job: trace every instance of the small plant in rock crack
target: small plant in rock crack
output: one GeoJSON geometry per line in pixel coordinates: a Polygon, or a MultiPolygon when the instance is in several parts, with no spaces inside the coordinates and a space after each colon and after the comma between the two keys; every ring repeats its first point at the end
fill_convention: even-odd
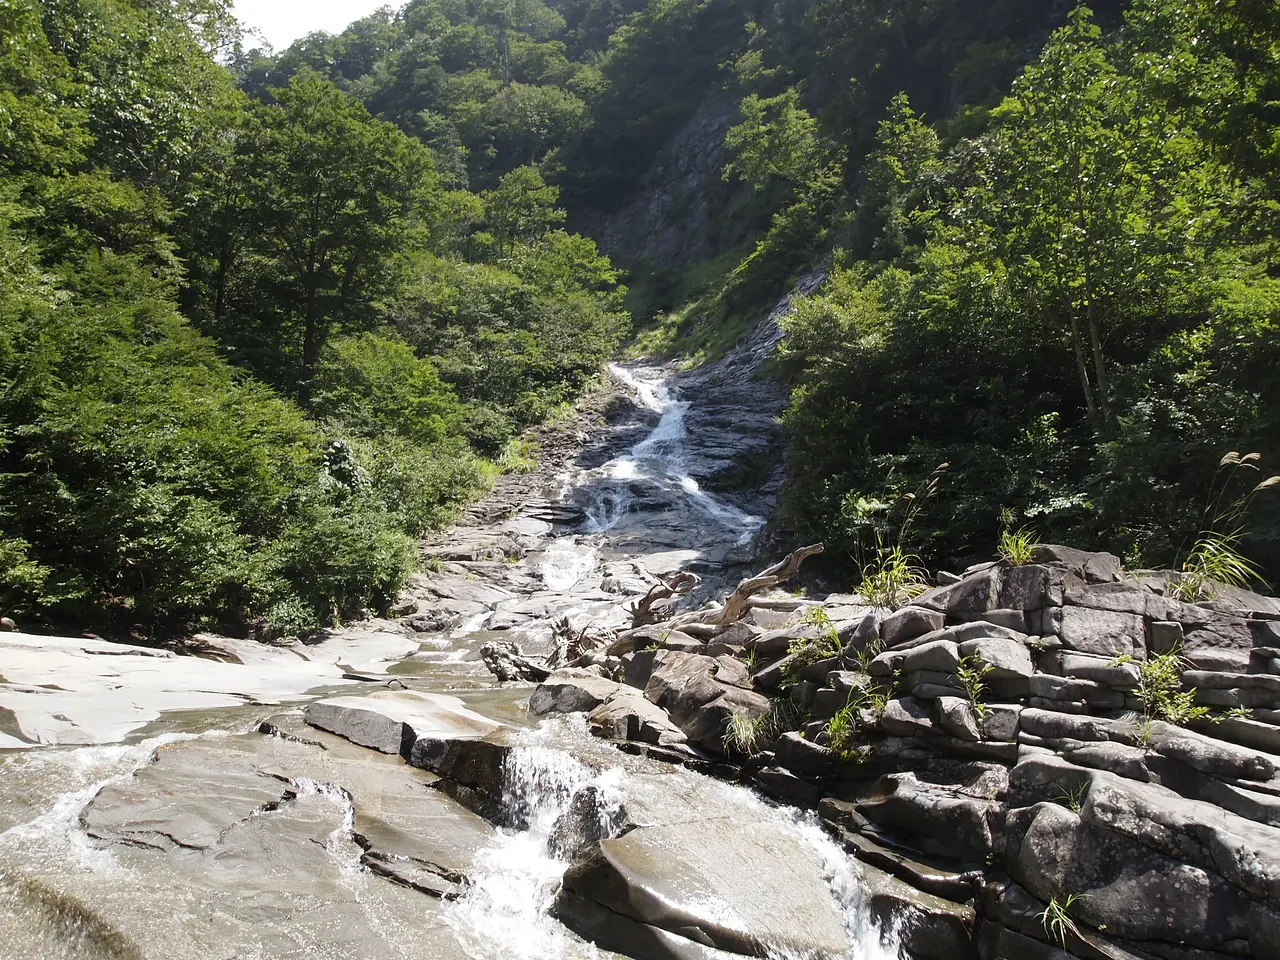
{"type": "Polygon", "coordinates": [[[1209,716],[1209,707],[1195,705],[1196,691],[1194,687],[1183,690],[1182,685],[1182,672],[1187,667],[1179,647],[1161,654],[1153,655],[1139,665],[1139,685],[1135,693],[1143,707],[1144,716],[1147,721],[1159,720],[1178,725],[1184,725],[1190,721],[1209,716]]]}
{"type": "Polygon", "coordinates": [[[1087,780],[1075,788],[1066,787],[1065,793],[1055,798],[1057,802],[1061,802],[1075,813],[1080,814],[1084,801],[1087,796],[1090,784],[1087,780]]]}
{"type": "Polygon", "coordinates": [[[736,710],[729,718],[724,738],[725,751],[751,757],[765,744],[786,732],[797,729],[804,720],[803,712],[788,696],[771,699],[769,709],[764,713],[755,716],[736,710]]]}
{"type": "Polygon", "coordinates": [[[1239,720],[1247,720],[1252,719],[1252,708],[1241,706],[1236,706],[1224,712],[1222,716],[1226,719],[1239,720]]]}
{"type": "Polygon", "coordinates": [[[807,625],[817,626],[819,632],[817,638],[798,638],[791,641],[788,652],[792,657],[785,670],[784,682],[790,684],[797,682],[806,667],[819,662],[839,656],[842,650],[842,645],[833,621],[820,606],[807,612],[803,620],[807,625]]]}
{"type": "Polygon", "coordinates": [[[846,760],[854,760],[860,762],[867,757],[858,750],[858,734],[862,732],[859,716],[864,710],[878,723],[892,694],[893,681],[888,684],[876,684],[851,690],[844,705],[827,723],[824,729],[827,734],[830,748],[846,760]]]}
{"type": "Polygon", "coordinates": [[[1040,544],[1034,532],[1024,527],[1017,530],[1005,529],[1000,535],[997,546],[997,552],[1000,559],[1013,566],[1020,566],[1032,563],[1034,550],[1040,544]]]}
{"type": "Polygon", "coordinates": [[[986,693],[985,677],[992,669],[991,665],[980,660],[974,655],[961,657],[959,666],[956,671],[956,676],[980,720],[987,718],[988,708],[982,700],[986,693]]]}
{"type": "Polygon", "coordinates": [[[1055,897],[1050,898],[1046,907],[1036,918],[1041,921],[1043,928],[1051,941],[1058,944],[1070,955],[1067,943],[1069,934],[1076,939],[1083,939],[1077,926],[1069,911],[1076,902],[1088,896],[1087,894],[1067,893],[1061,902],[1055,897]]]}
{"type": "Polygon", "coordinates": [[[899,494],[892,489],[894,479],[891,471],[879,496],[866,497],[857,491],[848,492],[841,510],[841,516],[855,541],[854,556],[860,579],[857,590],[871,605],[893,608],[901,606],[928,589],[928,575],[919,558],[903,546],[909,542],[912,529],[924,502],[936,496],[950,463],[941,463],[912,491],[899,494]]]}
{"type": "Polygon", "coordinates": [[[426,562],[424,566],[425,570],[431,573],[440,574],[445,571],[445,563],[439,555],[432,555],[426,562]]]}

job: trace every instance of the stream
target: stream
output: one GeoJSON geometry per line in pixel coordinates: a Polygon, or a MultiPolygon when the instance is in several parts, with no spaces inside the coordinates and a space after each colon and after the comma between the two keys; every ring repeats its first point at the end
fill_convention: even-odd
{"type": "MultiPolygon", "coordinates": [[[[613,628],[626,624],[625,601],[643,593],[655,577],[683,569],[698,570],[710,590],[733,580],[752,562],[752,542],[773,503],[769,477],[735,492],[710,489],[768,429],[777,408],[762,403],[743,354],[693,376],[619,365],[611,371],[635,407],[607,445],[554,477],[545,499],[577,510],[573,524],[539,518],[538,503],[515,510],[499,522],[454,531],[410,590],[410,613],[334,632],[319,643],[273,648],[209,637],[218,659],[183,657],[90,639],[0,636],[0,820],[0,957],[10,960],[274,960],[278,958],[470,958],[474,960],[584,960],[617,956],[585,941],[553,916],[552,906],[569,861],[559,836],[566,815],[587,790],[603,837],[615,832],[623,812],[646,830],[672,830],[671,863],[699,863],[679,829],[708,816],[706,836],[759,844],[761,877],[734,898],[714,885],[700,891],[698,910],[754,929],[767,957],[890,960],[900,955],[895,934],[871,921],[857,864],[808,816],[766,803],[745,789],[619,751],[590,735],[580,715],[541,720],[527,713],[529,685],[498,685],[479,662],[479,646],[491,639],[514,639],[533,652],[545,647],[556,619],[613,628]],[[477,714],[518,728],[503,770],[502,810],[485,818],[436,788],[434,775],[304,726],[298,709],[315,699],[390,687],[451,694],[477,714]],[[786,915],[769,856],[821,891],[814,921],[786,915]],[[830,916],[841,932],[809,946],[792,929],[830,916]],[[403,880],[406,863],[424,880],[403,880]],[[499,544],[491,557],[476,545],[499,544]]],[[[685,940],[674,955],[712,959],[736,955],[685,940]]],[[[701,873],[715,883],[717,850],[709,846],[701,873]]]]}

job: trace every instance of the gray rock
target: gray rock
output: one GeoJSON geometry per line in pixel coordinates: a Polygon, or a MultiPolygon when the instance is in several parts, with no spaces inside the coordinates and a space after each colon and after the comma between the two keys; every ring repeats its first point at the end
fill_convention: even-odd
{"type": "Polygon", "coordinates": [[[837,755],[832,751],[802,737],[796,732],[790,732],[782,735],[774,745],[775,763],[799,776],[809,778],[821,778],[835,775],[838,760],[837,755]]]}
{"type": "Polygon", "coordinates": [[[623,656],[623,682],[629,686],[642,689],[646,686],[652,673],[655,661],[656,651],[652,649],[647,649],[623,656]]]}
{"type": "MultiPolygon", "coordinates": [[[[556,902],[556,914],[572,929],[599,934],[606,918],[624,918],[704,946],[746,956],[762,957],[775,950],[801,955],[839,956],[848,948],[843,920],[823,879],[824,867],[816,852],[785,838],[773,820],[752,821],[703,816],[691,821],[638,826],[621,836],[602,840],[591,855],[568,868],[556,902]],[[596,927],[585,924],[591,914],[598,918],[596,927]],[[578,898],[577,910],[566,899],[578,898]]],[[[633,945],[616,939],[596,941],[606,948],[621,949],[634,956],[633,945]]]]}
{"type": "Polygon", "coordinates": [[[365,696],[346,696],[314,701],[304,711],[305,721],[313,726],[384,753],[408,756],[413,743],[420,737],[447,739],[479,739],[504,727],[468,709],[455,697],[411,691],[382,691],[365,696]]]}
{"type": "Polygon", "coordinates": [[[1020,713],[1022,709],[1021,705],[997,704],[987,704],[986,715],[981,719],[982,739],[1012,743],[1016,743],[1018,735],[1020,713]]]}
{"type": "Polygon", "coordinates": [[[760,694],[718,681],[716,676],[719,666],[713,658],[665,650],[655,654],[654,666],[645,689],[645,697],[667,711],[672,721],[696,744],[718,752],[723,749],[723,738],[729,722],[734,714],[761,715],[769,709],[768,698],[760,694]]]}
{"type": "Polygon", "coordinates": [[[995,625],[1018,634],[1039,633],[1042,613],[1039,609],[1032,610],[1014,609],[995,609],[979,613],[959,613],[951,615],[956,619],[963,621],[976,620],[995,625]]]}
{"type": "Polygon", "coordinates": [[[1280,700],[1280,677],[1264,674],[1246,674],[1222,671],[1188,670],[1182,674],[1183,684],[1189,686],[1194,686],[1201,689],[1241,689],[1265,691],[1280,700]]]}
{"type": "Polygon", "coordinates": [[[886,775],[876,782],[874,797],[858,804],[857,811],[869,821],[888,831],[908,845],[925,853],[961,861],[983,858],[993,850],[992,822],[999,804],[966,796],[937,785],[922,782],[912,773],[886,775]]]}
{"type": "Polygon", "coordinates": [[[1255,899],[1274,902],[1280,894],[1280,830],[1226,812],[1212,804],[1185,798],[1168,789],[1152,784],[1142,784],[1104,773],[1096,776],[1079,816],[1086,822],[1128,837],[1153,850],[1220,875],[1255,899]]]}
{"type": "Polygon", "coordinates": [[[949,640],[938,640],[910,649],[904,653],[900,668],[906,674],[922,671],[931,671],[946,674],[952,674],[958,669],[960,661],[957,645],[949,640]]]}
{"type": "Polygon", "coordinates": [[[1039,564],[1003,568],[998,598],[999,608],[1023,611],[1032,611],[1051,606],[1061,606],[1064,598],[1064,583],[1067,573],[1064,567],[1039,564]]]}
{"type": "Polygon", "coordinates": [[[1052,804],[1041,804],[1028,809],[1029,823],[1009,867],[1013,878],[1045,902],[1068,891],[1083,895],[1076,902],[1076,917],[1093,928],[1104,927],[1111,935],[1136,940],[1183,944],[1213,949],[1249,936],[1245,920],[1249,900],[1218,875],[1149,850],[1130,839],[1086,823],[1065,808],[1052,804]]]}
{"type": "Polygon", "coordinates": [[[1072,679],[1045,674],[1037,674],[1029,678],[1029,692],[1031,697],[1060,701],[1081,702],[1096,708],[1119,708],[1123,706],[1124,696],[1119,692],[1089,680],[1072,679]]]}
{"type": "Polygon", "coordinates": [[[791,806],[807,808],[817,805],[823,796],[824,788],[811,780],[802,778],[778,766],[767,766],[756,772],[752,778],[764,794],[781,803],[791,806]]]}
{"type": "Polygon", "coordinates": [[[628,740],[664,746],[684,743],[688,739],[684,732],[672,722],[664,710],[649,701],[637,691],[631,690],[613,696],[596,707],[588,717],[589,726],[597,735],[617,740],[628,740]]]}
{"type": "Polygon", "coordinates": [[[905,697],[888,700],[881,719],[881,726],[885,733],[894,736],[913,737],[927,734],[935,731],[929,704],[913,697],[905,697]]]}
{"type": "Polygon", "coordinates": [[[968,700],[954,697],[940,697],[936,699],[941,727],[959,740],[976,741],[982,739],[978,716],[973,706],[968,700]]]}
{"type": "Polygon", "coordinates": [[[966,576],[958,583],[936,587],[915,598],[914,605],[947,613],[960,612],[973,613],[999,608],[1000,570],[993,566],[966,576]]]}
{"type": "Polygon", "coordinates": [[[1139,782],[1148,782],[1152,780],[1152,775],[1147,765],[1148,753],[1143,749],[1118,743],[1108,742],[1063,747],[1063,758],[1079,766],[1106,771],[1139,782]]]}
{"type": "Polygon", "coordinates": [[[1040,544],[1033,547],[1032,558],[1039,563],[1062,563],[1073,573],[1090,583],[1104,583],[1118,580],[1122,569],[1120,559],[1113,555],[1103,552],[1092,553],[1061,545],[1040,544]]]}
{"type": "Polygon", "coordinates": [[[1139,667],[1133,663],[1118,663],[1114,660],[1083,654],[1065,652],[1061,654],[1059,663],[1062,673],[1065,677],[1092,681],[1115,689],[1130,690],[1139,686],[1139,667]]]}
{"type": "Polygon", "coordinates": [[[1142,617],[1134,614],[1097,610],[1076,606],[1065,606],[1062,611],[1061,636],[1064,645],[1071,649],[1113,658],[1125,654],[1140,659],[1145,657],[1144,627],[1142,617]]]}
{"type": "Polygon", "coordinates": [[[1024,681],[1034,673],[1031,656],[1025,644],[1016,639],[992,638],[981,638],[965,641],[959,645],[959,652],[962,657],[974,657],[981,663],[987,664],[991,668],[986,677],[989,681],[1009,680],[1024,681]]]}
{"type": "Polygon", "coordinates": [[[1182,648],[1184,635],[1182,624],[1176,621],[1157,621],[1150,623],[1148,630],[1148,643],[1151,653],[1158,655],[1168,653],[1182,648]]]}
{"type": "Polygon", "coordinates": [[[809,708],[810,714],[814,719],[821,720],[829,719],[842,709],[848,701],[848,693],[830,688],[821,688],[816,691],[813,697],[809,708]]]}
{"type": "Polygon", "coordinates": [[[864,863],[861,870],[863,883],[866,889],[866,903],[872,919],[884,930],[891,924],[898,925],[903,955],[920,960],[970,960],[974,957],[972,935],[976,919],[973,907],[924,892],[888,873],[864,863]]]}
{"type": "Polygon", "coordinates": [[[1270,760],[1264,757],[1212,739],[1189,733],[1183,736],[1162,736],[1153,746],[1160,755],[1176,760],[1201,772],[1218,777],[1260,781],[1267,781],[1275,776],[1275,766],[1270,760]]]}
{"type": "Polygon", "coordinates": [[[599,677],[575,676],[556,672],[536,688],[530,696],[529,709],[534,714],[590,712],[615,695],[624,688],[622,684],[599,677]]]}
{"type": "Polygon", "coordinates": [[[941,629],[944,623],[944,615],[938,611],[915,606],[906,606],[891,614],[880,623],[880,635],[886,646],[892,647],[901,642],[941,629]]]}

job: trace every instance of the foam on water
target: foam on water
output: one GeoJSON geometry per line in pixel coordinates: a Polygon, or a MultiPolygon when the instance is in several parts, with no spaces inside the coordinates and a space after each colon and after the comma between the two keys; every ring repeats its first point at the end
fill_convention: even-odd
{"type": "Polygon", "coordinates": [[[631,512],[635,497],[631,487],[633,481],[647,480],[683,494],[690,507],[719,525],[737,531],[736,544],[747,543],[764,523],[764,518],[747,513],[702,490],[696,480],[686,472],[685,460],[687,435],[686,417],[691,403],[679,398],[665,378],[645,378],[626,366],[610,365],[612,374],[630,387],[642,406],[660,414],[659,421],[650,433],[632,447],[628,453],[612,460],[588,474],[584,484],[594,495],[585,509],[587,517],[583,527],[589,532],[600,533],[613,529],[631,512]]]}

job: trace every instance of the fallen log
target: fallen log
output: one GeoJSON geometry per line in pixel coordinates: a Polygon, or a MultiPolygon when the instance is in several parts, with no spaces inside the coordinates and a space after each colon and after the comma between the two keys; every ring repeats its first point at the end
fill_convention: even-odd
{"type": "Polygon", "coordinates": [[[741,620],[750,610],[750,599],[753,594],[777,586],[794,576],[805,559],[824,552],[824,543],[817,543],[797,549],[782,560],[752,577],[742,580],[720,610],[701,619],[704,624],[725,625],[741,620]]]}
{"type": "Polygon", "coordinates": [[[544,663],[539,663],[525,656],[514,642],[491,641],[484,644],[480,651],[482,659],[488,669],[501,681],[523,680],[541,682],[547,679],[553,671],[544,663]]]}

